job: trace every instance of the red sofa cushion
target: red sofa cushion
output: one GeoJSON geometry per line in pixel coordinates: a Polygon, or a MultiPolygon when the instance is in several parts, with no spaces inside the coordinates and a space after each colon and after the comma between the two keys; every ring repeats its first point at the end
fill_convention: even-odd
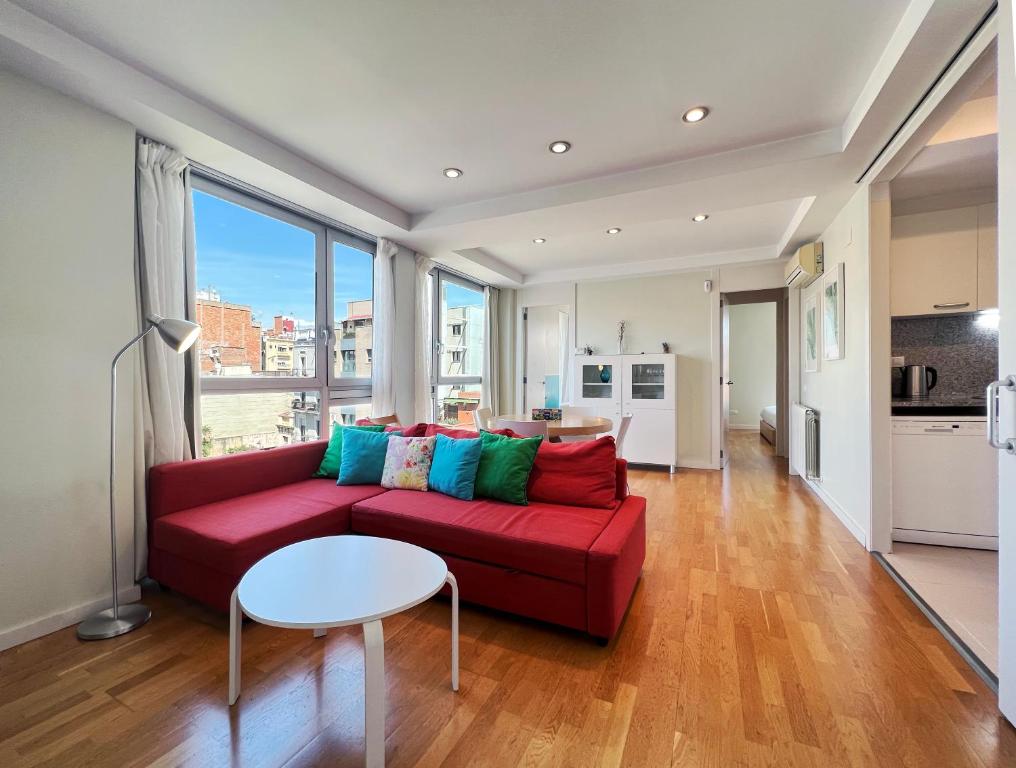
{"type": "MultiPolygon", "coordinates": [[[[450,428],[439,424],[427,424],[424,436],[429,437],[441,434],[453,438],[476,438],[480,436],[478,431],[466,429],[450,428]]],[[[494,430],[489,430],[492,434],[504,435],[512,437],[519,437],[510,429],[496,429],[494,430]]]]}
{"type": "Polygon", "coordinates": [[[387,425],[384,432],[400,432],[403,437],[422,437],[426,436],[427,424],[423,422],[411,425],[387,425]]]}
{"type": "Polygon", "coordinates": [[[527,496],[530,501],[583,507],[612,508],[616,505],[617,477],[616,460],[616,447],[613,437],[607,436],[600,439],[570,443],[541,443],[528,481],[527,496]]]}
{"type": "Polygon", "coordinates": [[[586,583],[586,563],[588,550],[612,517],[614,510],[582,508],[544,504],[520,506],[487,500],[464,501],[435,493],[394,490],[354,504],[352,512],[353,532],[407,541],[434,551],[498,565],[582,585],[586,583]]]}
{"type": "Polygon", "coordinates": [[[307,480],[317,469],[324,455],[327,441],[319,440],[310,442],[264,450],[204,459],[169,463],[155,466],[149,470],[148,515],[152,519],[174,512],[307,480]]]}
{"type": "Polygon", "coordinates": [[[351,505],[385,491],[379,486],[339,486],[327,479],[312,479],[170,513],[154,520],[151,537],[152,547],[239,576],[265,555],[291,543],[320,536],[345,533],[349,530],[351,505]]]}

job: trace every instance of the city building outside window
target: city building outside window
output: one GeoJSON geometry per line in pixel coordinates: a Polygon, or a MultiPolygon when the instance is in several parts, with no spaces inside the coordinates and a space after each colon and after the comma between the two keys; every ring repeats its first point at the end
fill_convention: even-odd
{"type": "Polygon", "coordinates": [[[473,411],[479,407],[483,385],[482,374],[485,343],[484,320],[484,287],[465,278],[436,269],[433,274],[435,295],[433,326],[436,341],[434,351],[434,419],[439,423],[469,429],[474,429],[473,411]]]}
{"type": "Polygon", "coordinates": [[[327,437],[331,422],[346,423],[370,414],[373,262],[375,242],[196,173],[193,182],[197,290],[196,315],[203,332],[197,347],[201,378],[201,420],[202,454],[207,456],[246,451],[327,437]],[[333,360],[332,366],[315,362],[333,360]]]}

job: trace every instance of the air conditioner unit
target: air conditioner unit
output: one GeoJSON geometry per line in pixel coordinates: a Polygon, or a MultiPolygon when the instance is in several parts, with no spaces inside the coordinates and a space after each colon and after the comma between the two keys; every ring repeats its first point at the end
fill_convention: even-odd
{"type": "Polygon", "coordinates": [[[823,274],[823,245],[820,241],[801,246],[787,264],[785,272],[787,287],[800,288],[808,286],[823,274]]]}

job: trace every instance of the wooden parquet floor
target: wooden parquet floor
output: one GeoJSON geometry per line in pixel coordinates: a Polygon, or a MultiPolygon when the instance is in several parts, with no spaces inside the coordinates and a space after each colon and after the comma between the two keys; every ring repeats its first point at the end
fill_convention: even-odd
{"type": "MultiPolygon", "coordinates": [[[[642,580],[619,638],[606,649],[575,633],[463,605],[461,692],[449,691],[449,604],[438,599],[386,621],[387,755],[390,766],[809,766],[1016,766],[1016,731],[997,715],[996,699],[844,528],[751,433],[733,433],[727,471],[632,472],[632,490],[648,497],[648,555],[642,580]]],[[[82,645],[70,628],[0,654],[0,766],[362,766],[362,647],[359,629],[331,632],[327,638],[251,624],[244,629],[244,693],[233,712],[226,706],[227,630],[225,621],[169,593],[147,597],[156,615],[144,629],[115,640],[82,645]]]]}

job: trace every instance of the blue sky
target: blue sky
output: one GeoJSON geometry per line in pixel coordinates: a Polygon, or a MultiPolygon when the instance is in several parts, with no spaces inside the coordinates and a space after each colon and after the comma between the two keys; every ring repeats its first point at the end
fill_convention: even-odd
{"type": "MultiPolygon", "coordinates": [[[[251,306],[255,316],[263,325],[270,325],[273,317],[278,314],[296,318],[302,325],[313,325],[315,313],[315,237],[313,233],[195,190],[194,199],[197,287],[201,290],[212,287],[218,291],[223,301],[251,306]]],[[[333,252],[334,260],[336,321],[346,318],[346,301],[372,298],[371,255],[336,243],[333,252]]],[[[477,293],[447,283],[446,293],[450,306],[477,303],[477,293]]]]}

